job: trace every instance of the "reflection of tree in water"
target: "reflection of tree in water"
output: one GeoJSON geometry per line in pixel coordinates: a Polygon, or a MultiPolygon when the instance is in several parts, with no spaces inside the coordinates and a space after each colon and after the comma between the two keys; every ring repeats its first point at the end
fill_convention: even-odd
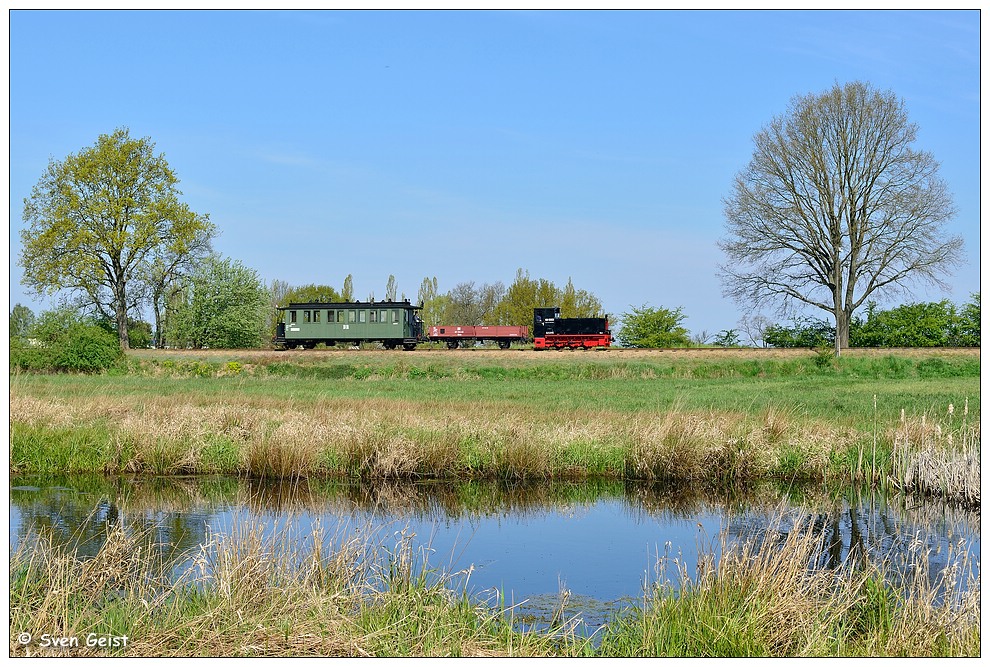
{"type": "MultiPolygon", "coordinates": [[[[173,508],[176,503],[168,501],[167,484],[160,479],[144,491],[159,501],[158,507],[146,504],[147,497],[135,504],[132,482],[99,478],[95,482],[83,477],[72,480],[62,480],[57,484],[47,485],[42,481],[27,489],[11,489],[10,502],[19,510],[20,520],[17,530],[18,543],[23,542],[33,535],[49,538],[55,548],[75,552],[80,559],[91,559],[100,551],[112,529],[119,526],[136,539],[139,545],[153,553],[166,565],[171,566],[182,560],[183,556],[205,540],[207,523],[202,513],[173,508]]],[[[170,494],[184,497],[183,485],[176,481],[170,494]]]]}
{"type": "Polygon", "coordinates": [[[932,503],[914,506],[909,499],[845,490],[840,492],[814,487],[780,487],[771,483],[735,488],[626,483],[621,481],[513,483],[494,479],[465,482],[393,483],[373,484],[314,479],[275,481],[213,477],[105,478],[19,480],[34,485],[37,490],[11,488],[10,502],[22,515],[16,538],[21,542],[32,532],[49,534],[57,545],[77,550],[83,559],[97,554],[110,528],[120,524],[172,565],[183,562],[191,550],[208,541],[208,528],[224,513],[243,508],[263,522],[305,511],[313,516],[376,517],[389,521],[407,519],[446,520],[538,516],[553,512],[565,517],[577,515],[599,502],[616,501],[624,511],[650,522],[659,518],[692,521],[702,514],[722,516],[728,539],[767,539],[774,520],[794,507],[810,515],[810,527],[824,543],[812,567],[837,568],[846,563],[860,564],[867,558],[903,565],[919,543],[932,550],[932,574],[948,559],[949,545],[961,539],[979,544],[979,514],[932,503]]]}
{"type": "MultiPolygon", "coordinates": [[[[978,543],[980,534],[979,514],[941,503],[926,503],[916,506],[910,497],[885,495],[874,490],[847,489],[843,494],[827,494],[801,508],[808,513],[808,526],[821,540],[821,549],[809,567],[835,570],[844,567],[863,567],[868,563],[883,564],[891,585],[908,585],[910,576],[919,575],[928,578],[928,583],[939,589],[943,571],[959,553],[959,544],[969,548],[978,543]],[[926,567],[916,567],[919,558],[924,560],[926,567]]],[[[729,522],[728,531],[736,540],[751,539],[761,540],[782,538],[776,531],[787,532],[788,526],[779,526],[772,522],[773,515],[745,513],[734,518],[729,522]]],[[[976,563],[972,563],[974,575],[976,563]]]]}

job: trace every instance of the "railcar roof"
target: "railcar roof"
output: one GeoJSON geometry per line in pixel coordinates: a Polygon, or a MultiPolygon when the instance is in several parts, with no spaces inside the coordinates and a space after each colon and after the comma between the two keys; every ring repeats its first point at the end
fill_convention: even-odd
{"type": "Polygon", "coordinates": [[[353,308],[372,308],[376,309],[385,308],[395,308],[413,310],[420,310],[423,306],[412,304],[408,301],[376,301],[362,302],[358,301],[352,302],[291,302],[285,306],[277,306],[277,310],[300,309],[325,309],[332,308],[336,309],[353,308]]]}

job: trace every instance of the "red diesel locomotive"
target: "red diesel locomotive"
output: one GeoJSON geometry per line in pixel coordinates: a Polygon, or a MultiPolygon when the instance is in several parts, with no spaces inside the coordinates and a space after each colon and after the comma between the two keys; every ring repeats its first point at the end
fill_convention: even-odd
{"type": "Polygon", "coordinates": [[[534,350],[552,349],[606,349],[611,346],[612,338],[607,318],[560,318],[560,308],[534,308],[534,325],[533,330],[534,350]]]}

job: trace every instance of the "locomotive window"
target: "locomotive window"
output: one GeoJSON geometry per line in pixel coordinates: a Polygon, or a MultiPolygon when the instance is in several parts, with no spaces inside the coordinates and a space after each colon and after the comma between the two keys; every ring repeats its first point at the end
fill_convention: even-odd
{"type": "Polygon", "coordinates": [[[399,317],[398,312],[400,311],[394,310],[392,312],[392,322],[394,323],[398,323],[399,321],[399,317]]]}
{"type": "Polygon", "coordinates": [[[366,322],[367,316],[367,311],[361,310],[359,311],[358,312],[359,322],[363,323],[366,322]]]}
{"type": "Polygon", "coordinates": [[[355,322],[356,318],[356,311],[354,310],[348,310],[348,322],[352,323],[355,322]]]}
{"type": "Polygon", "coordinates": [[[340,323],[344,322],[345,312],[344,310],[337,310],[336,313],[336,320],[339,324],[340,323]]]}
{"type": "Polygon", "coordinates": [[[307,310],[303,311],[304,318],[304,322],[309,323],[311,320],[311,311],[307,310]]]}
{"type": "Polygon", "coordinates": [[[329,323],[333,323],[334,321],[334,311],[331,310],[327,310],[327,317],[326,321],[329,323]]]}
{"type": "Polygon", "coordinates": [[[319,310],[315,310],[314,312],[313,310],[313,321],[317,323],[321,321],[320,311],[319,310]]]}
{"type": "Polygon", "coordinates": [[[387,321],[387,311],[383,310],[379,312],[379,322],[384,323],[388,322],[387,321]]]}
{"type": "Polygon", "coordinates": [[[370,310],[370,322],[374,323],[378,321],[377,320],[376,315],[377,315],[376,311],[372,310],[371,312],[370,310]]]}
{"type": "Polygon", "coordinates": [[[290,312],[290,323],[296,323],[297,321],[297,311],[293,310],[288,312],[290,312]]]}

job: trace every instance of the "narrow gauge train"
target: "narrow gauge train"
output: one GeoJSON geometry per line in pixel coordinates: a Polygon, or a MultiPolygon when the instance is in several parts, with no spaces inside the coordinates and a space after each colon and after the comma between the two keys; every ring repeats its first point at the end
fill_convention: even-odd
{"type": "MultiPolygon", "coordinates": [[[[512,342],[528,340],[529,327],[507,326],[433,326],[425,336],[423,321],[417,312],[422,308],[404,301],[323,303],[319,302],[293,303],[277,308],[280,314],[273,343],[280,349],[313,349],[319,342],[331,347],[339,342],[353,345],[365,342],[379,342],[388,350],[401,346],[406,350],[414,350],[418,342],[445,342],[448,348],[454,349],[467,342],[492,340],[502,349],[507,349],[512,342]]],[[[569,349],[608,348],[612,341],[607,318],[559,318],[560,308],[536,308],[534,312],[534,349],[569,349]]]]}

